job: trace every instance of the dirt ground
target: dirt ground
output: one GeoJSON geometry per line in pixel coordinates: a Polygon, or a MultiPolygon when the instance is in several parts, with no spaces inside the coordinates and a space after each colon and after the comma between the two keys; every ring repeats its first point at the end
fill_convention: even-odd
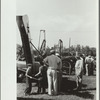
{"type": "Polygon", "coordinates": [[[59,95],[55,96],[50,96],[47,94],[37,94],[37,88],[36,83],[32,83],[32,92],[30,96],[26,96],[24,95],[25,85],[26,87],[25,82],[23,83],[17,83],[17,100],[96,100],[96,78],[95,74],[94,76],[84,76],[86,75],[83,76],[82,89],[80,91],[76,91],[72,90],[76,87],[75,79],[75,75],[69,75],[71,76],[67,75],[63,75],[62,83],[61,92],[59,95]]]}

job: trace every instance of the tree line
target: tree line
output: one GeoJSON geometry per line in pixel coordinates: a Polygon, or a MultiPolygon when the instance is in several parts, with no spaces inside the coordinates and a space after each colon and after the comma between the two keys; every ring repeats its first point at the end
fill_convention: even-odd
{"type": "MultiPolygon", "coordinates": [[[[67,53],[72,55],[75,56],[76,52],[76,51],[80,54],[89,55],[90,53],[92,57],[93,55],[95,58],[96,54],[96,48],[95,47],[83,46],[82,46],[78,44],[78,45],[75,46],[71,45],[70,48],[63,47],[62,52],[62,56],[63,54],[63,53],[67,53]]],[[[19,58],[17,57],[21,58],[20,57],[24,58],[24,51],[22,46],[18,44],[16,46],[17,51],[16,49],[16,57],[19,58]]],[[[51,49],[56,49],[56,46],[52,47],[51,48],[47,46],[46,49],[46,54],[49,55],[51,49]]],[[[38,52],[34,49],[33,48],[33,52],[36,57],[38,54],[38,52]]],[[[58,48],[58,47],[57,46],[57,48],[58,48]]]]}

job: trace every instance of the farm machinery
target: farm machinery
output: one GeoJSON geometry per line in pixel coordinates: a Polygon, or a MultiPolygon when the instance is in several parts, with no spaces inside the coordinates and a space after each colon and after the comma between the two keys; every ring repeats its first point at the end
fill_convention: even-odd
{"type": "MultiPolygon", "coordinates": [[[[43,60],[44,57],[46,57],[45,53],[46,47],[45,31],[46,30],[40,30],[40,34],[41,36],[41,32],[45,33],[44,34],[44,38],[41,46],[40,48],[40,35],[39,37],[39,44],[38,49],[34,46],[31,40],[31,36],[29,27],[29,23],[28,16],[26,15],[22,16],[16,16],[16,19],[18,27],[20,32],[22,43],[24,53],[25,59],[25,61],[21,61],[17,60],[17,79],[21,81],[25,75],[25,74],[27,67],[26,65],[30,63],[31,65],[32,63],[33,75],[34,75],[38,73],[40,65],[40,61],[43,60]],[[38,56],[34,56],[33,50],[33,46],[35,48],[38,53],[38,56]]],[[[59,44],[58,42],[59,49],[59,53],[62,60],[62,70],[66,72],[66,74],[69,74],[70,76],[73,67],[75,63],[75,57],[71,56],[63,56],[63,42],[60,38],[59,40],[59,44]]]]}
{"type": "MultiPolygon", "coordinates": [[[[22,80],[25,75],[25,73],[27,69],[27,64],[31,64],[32,65],[32,69],[33,71],[32,72],[33,76],[38,73],[40,65],[39,61],[37,60],[40,60],[41,60],[42,56],[41,54],[37,49],[33,44],[31,41],[31,36],[29,28],[29,23],[28,16],[26,15],[22,16],[17,16],[16,19],[18,27],[20,32],[22,43],[24,53],[25,59],[25,61],[20,61],[18,60],[16,61],[17,63],[16,67],[17,65],[17,80],[20,81],[22,80]],[[39,54],[40,55],[41,55],[41,59],[40,56],[39,59],[38,58],[38,57],[35,57],[33,51],[33,47],[36,49],[39,54]]],[[[40,49],[41,53],[43,49],[44,50],[46,43],[45,45],[46,41],[45,39],[44,39],[40,49]]]]}
{"type": "Polygon", "coordinates": [[[63,49],[63,42],[60,38],[58,44],[58,51],[57,51],[59,54],[61,58],[62,62],[62,71],[66,74],[70,75],[74,69],[75,63],[76,63],[76,59],[75,56],[74,56],[69,52],[64,52],[63,49]]]}

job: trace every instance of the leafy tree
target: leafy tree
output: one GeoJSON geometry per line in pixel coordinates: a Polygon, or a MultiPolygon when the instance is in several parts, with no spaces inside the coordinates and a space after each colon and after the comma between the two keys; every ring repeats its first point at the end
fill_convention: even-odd
{"type": "Polygon", "coordinates": [[[76,48],[77,53],[78,52],[81,52],[81,46],[78,44],[76,48]]]}

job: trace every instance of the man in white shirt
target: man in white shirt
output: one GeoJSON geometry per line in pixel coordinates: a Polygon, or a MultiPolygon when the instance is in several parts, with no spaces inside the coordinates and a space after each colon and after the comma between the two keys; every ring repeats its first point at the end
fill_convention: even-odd
{"type": "Polygon", "coordinates": [[[76,81],[77,88],[75,89],[81,89],[82,80],[83,70],[83,59],[78,56],[76,57],[77,59],[75,66],[75,69],[76,81]]]}
{"type": "Polygon", "coordinates": [[[50,51],[50,56],[47,56],[44,60],[44,62],[48,64],[47,76],[48,80],[48,94],[51,95],[57,95],[58,93],[58,89],[57,86],[58,88],[57,84],[58,86],[57,79],[57,71],[60,71],[62,67],[62,63],[60,58],[55,55],[55,51],[53,50],[50,51]],[[52,92],[53,90],[53,94],[52,92]]]}

